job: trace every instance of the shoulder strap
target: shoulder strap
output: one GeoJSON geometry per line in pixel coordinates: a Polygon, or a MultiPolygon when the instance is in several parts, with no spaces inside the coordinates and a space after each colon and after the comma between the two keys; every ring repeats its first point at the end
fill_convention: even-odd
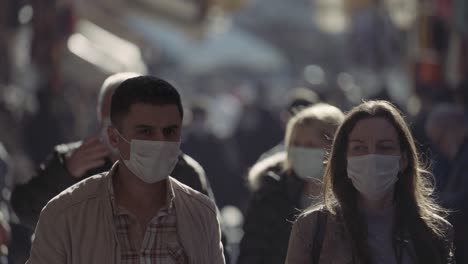
{"type": "Polygon", "coordinates": [[[312,264],[318,264],[318,263],[321,253],[323,241],[326,229],[326,224],[328,215],[326,212],[319,210],[321,211],[317,211],[318,215],[317,216],[317,223],[315,228],[314,233],[312,248],[311,254],[312,264]]]}

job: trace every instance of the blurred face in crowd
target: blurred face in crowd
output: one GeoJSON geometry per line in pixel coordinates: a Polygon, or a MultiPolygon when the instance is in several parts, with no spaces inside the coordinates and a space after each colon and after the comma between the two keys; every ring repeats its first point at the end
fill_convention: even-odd
{"type": "Polygon", "coordinates": [[[328,142],[325,140],[324,135],[320,135],[320,134],[316,127],[312,124],[305,125],[299,125],[296,127],[291,140],[291,147],[314,148],[318,148],[323,149],[327,147],[328,142]]]}
{"type": "Polygon", "coordinates": [[[316,104],[316,105],[302,109],[289,121],[286,129],[285,140],[285,144],[287,148],[287,164],[298,177],[308,182],[322,182],[324,171],[324,162],[326,155],[326,150],[329,149],[333,136],[337,128],[344,118],[343,113],[337,108],[331,105],[325,104],[316,104]]]}
{"type": "Polygon", "coordinates": [[[114,128],[109,128],[108,132],[111,137],[111,141],[112,145],[118,148],[121,154],[124,159],[129,159],[130,151],[130,144],[124,140],[130,141],[133,139],[137,140],[160,141],[164,141],[175,142],[180,141],[182,121],[182,118],[176,105],[171,104],[165,105],[156,105],[141,103],[138,103],[131,105],[130,110],[121,120],[117,126],[118,133],[114,128]],[[117,134],[120,133],[121,137],[117,134]]]}
{"type": "Polygon", "coordinates": [[[438,148],[443,155],[451,160],[456,159],[457,154],[465,136],[467,130],[465,126],[461,126],[456,129],[452,129],[448,130],[444,128],[439,129],[439,128],[432,131],[427,132],[427,134],[432,143],[438,148]]]}
{"type": "Polygon", "coordinates": [[[440,151],[445,157],[451,160],[457,159],[456,158],[460,148],[467,137],[468,131],[467,117],[465,111],[453,104],[442,103],[442,104],[437,105],[432,109],[427,118],[425,126],[425,130],[426,134],[430,140],[440,151]]]}
{"type": "Polygon", "coordinates": [[[298,177],[307,182],[311,181],[315,179],[321,180],[323,176],[323,163],[325,156],[325,149],[328,145],[322,130],[317,128],[316,122],[308,123],[297,124],[293,129],[288,147],[288,162],[290,163],[293,170],[298,177]]]}

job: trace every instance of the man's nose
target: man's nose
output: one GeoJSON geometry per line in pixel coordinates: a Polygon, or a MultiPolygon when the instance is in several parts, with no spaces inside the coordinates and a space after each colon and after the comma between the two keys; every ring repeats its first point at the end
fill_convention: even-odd
{"type": "Polygon", "coordinates": [[[377,151],[376,146],[370,145],[372,146],[368,146],[368,155],[378,154],[377,153],[377,151]]]}
{"type": "Polygon", "coordinates": [[[167,141],[166,137],[164,135],[163,131],[159,130],[155,132],[152,137],[151,140],[156,141],[167,141]]]}

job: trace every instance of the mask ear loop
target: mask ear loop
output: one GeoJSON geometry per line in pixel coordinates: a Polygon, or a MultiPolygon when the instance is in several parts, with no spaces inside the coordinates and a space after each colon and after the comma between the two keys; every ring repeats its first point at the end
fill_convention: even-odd
{"type": "Polygon", "coordinates": [[[131,144],[130,141],[129,141],[123,137],[123,135],[115,128],[113,128],[114,130],[119,136],[121,138],[127,143],[130,145],[131,144]]]}
{"type": "MultiPolygon", "coordinates": [[[[116,128],[113,128],[115,132],[116,132],[118,136],[131,146],[131,143],[126,139],[121,134],[116,128]]],[[[120,151],[119,152],[119,157],[124,161],[128,160],[126,159],[124,159],[120,151]]],[[[131,151],[130,154],[131,156],[131,151]]]]}

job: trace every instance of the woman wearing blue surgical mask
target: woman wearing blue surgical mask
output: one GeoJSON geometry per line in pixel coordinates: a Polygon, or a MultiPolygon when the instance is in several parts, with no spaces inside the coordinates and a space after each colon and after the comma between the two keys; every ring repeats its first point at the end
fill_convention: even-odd
{"type": "Polygon", "coordinates": [[[324,177],[324,204],[309,210],[299,217],[294,224],[290,239],[286,264],[335,263],[371,264],[378,263],[406,264],[411,263],[430,263],[439,264],[452,263],[453,256],[451,239],[452,229],[449,223],[444,219],[446,212],[436,204],[430,196],[432,189],[427,178],[429,174],[422,169],[411,133],[400,112],[390,103],[383,101],[371,101],[360,104],[349,112],[336,134],[324,177]]]}
{"type": "Polygon", "coordinates": [[[240,247],[239,264],[259,264],[263,263],[274,264],[279,263],[283,264],[286,257],[288,242],[293,220],[300,214],[300,209],[306,208],[316,201],[321,193],[322,178],[326,151],[330,146],[335,131],[345,116],[338,108],[327,104],[318,104],[303,109],[290,119],[287,125],[285,139],[286,151],[260,161],[252,167],[249,173],[249,182],[253,195],[244,226],[244,235],[240,247]]]}

